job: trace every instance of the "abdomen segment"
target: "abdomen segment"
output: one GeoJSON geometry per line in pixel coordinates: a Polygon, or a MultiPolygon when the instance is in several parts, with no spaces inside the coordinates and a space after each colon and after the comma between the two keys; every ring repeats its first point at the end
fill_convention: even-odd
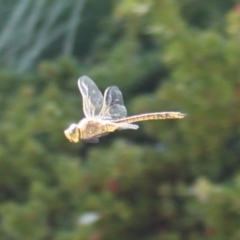
{"type": "Polygon", "coordinates": [[[187,115],[180,112],[157,112],[155,113],[149,113],[137,115],[129,117],[116,120],[113,122],[120,123],[130,123],[143,121],[152,120],[169,119],[180,119],[185,117],[187,115]]]}

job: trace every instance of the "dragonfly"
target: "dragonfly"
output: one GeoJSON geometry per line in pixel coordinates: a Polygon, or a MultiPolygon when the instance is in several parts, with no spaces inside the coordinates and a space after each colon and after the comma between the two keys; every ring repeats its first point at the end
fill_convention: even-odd
{"type": "Polygon", "coordinates": [[[122,94],[120,90],[117,86],[111,86],[106,89],[103,95],[96,85],[93,80],[86,76],[83,76],[78,79],[78,85],[82,98],[83,106],[83,110],[85,117],[76,124],[74,123],[69,126],[64,132],[65,135],[69,141],[77,143],[82,139],[87,142],[94,143],[99,143],[99,138],[117,130],[122,130],[129,129],[136,130],[140,127],[133,123],[137,122],[150,120],[169,119],[180,119],[185,117],[187,115],[180,112],[160,112],[148,113],[132,116],[127,117],[127,111],[124,102],[122,94]]]}

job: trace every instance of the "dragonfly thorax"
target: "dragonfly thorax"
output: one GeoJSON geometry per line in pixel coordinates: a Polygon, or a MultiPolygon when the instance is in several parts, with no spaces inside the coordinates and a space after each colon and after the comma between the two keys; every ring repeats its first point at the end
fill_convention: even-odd
{"type": "Polygon", "coordinates": [[[81,138],[85,140],[98,137],[103,134],[107,132],[108,132],[108,121],[104,121],[99,118],[83,118],[78,124],[79,130],[80,128],[81,138]]]}

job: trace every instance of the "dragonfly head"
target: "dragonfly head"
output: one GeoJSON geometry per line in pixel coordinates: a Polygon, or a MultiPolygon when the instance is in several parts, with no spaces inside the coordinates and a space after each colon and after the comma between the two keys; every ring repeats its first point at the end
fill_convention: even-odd
{"type": "Polygon", "coordinates": [[[79,129],[77,124],[71,124],[64,132],[65,136],[67,137],[69,141],[74,142],[79,142],[81,136],[80,135],[80,129],[79,129]]]}

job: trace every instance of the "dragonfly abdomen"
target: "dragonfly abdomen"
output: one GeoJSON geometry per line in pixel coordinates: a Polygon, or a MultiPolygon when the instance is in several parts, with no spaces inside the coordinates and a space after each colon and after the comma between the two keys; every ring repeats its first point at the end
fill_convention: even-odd
{"type": "Polygon", "coordinates": [[[150,113],[142,114],[125,118],[119,119],[114,121],[117,123],[123,123],[121,122],[130,123],[142,121],[152,120],[169,119],[176,119],[183,118],[187,115],[180,112],[158,112],[154,113],[150,113]]]}

